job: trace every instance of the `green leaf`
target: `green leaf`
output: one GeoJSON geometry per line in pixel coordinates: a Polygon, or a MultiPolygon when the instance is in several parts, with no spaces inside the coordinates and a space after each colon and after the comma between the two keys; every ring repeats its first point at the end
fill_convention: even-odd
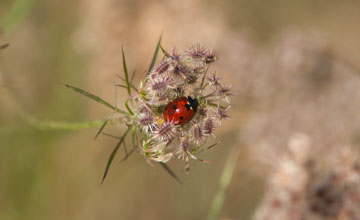
{"type": "Polygon", "coordinates": [[[231,153],[229,155],[227,160],[219,182],[219,188],[213,200],[211,208],[208,216],[208,220],[218,220],[220,215],[221,209],[222,209],[225,198],[226,191],[230,185],[231,181],[234,171],[235,166],[237,161],[238,153],[236,149],[233,149],[231,153]]]}
{"type": "Polygon", "coordinates": [[[164,56],[166,57],[170,57],[170,55],[160,44],[160,48],[162,51],[164,56]]]}
{"type": "MultiPolygon", "coordinates": [[[[128,153],[125,145],[125,141],[124,143],[125,153],[125,157],[119,162],[121,163],[126,160],[127,160],[128,157],[135,151],[136,147],[133,146],[133,147],[128,153]]],[[[113,135],[105,133],[101,133],[104,135],[117,139],[121,139],[123,137],[120,137],[113,135]]],[[[131,127],[133,128],[132,130],[134,131],[134,128],[136,128],[136,126],[131,127]]]]}
{"type": "Polygon", "coordinates": [[[65,84],[64,84],[59,83],[67,88],[71,89],[76,92],[85,96],[108,107],[112,109],[117,112],[127,115],[130,115],[127,112],[120,109],[112,105],[106,101],[99,97],[86,91],[82,89],[65,84]]]}
{"type": "Polygon", "coordinates": [[[124,148],[125,158],[127,158],[126,155],[128,155],[128,152],[125,140],[123,143],[124,148]]]}
{"type": "Polygon", "coordinates": [[[95,137],[94,136],[94,140],[100,135],[105,127],[108,123],[110,119],[111,118],[105,120],[100,128],[97,133],[95,137]]]}
{"type": "Polygon", "coordinates": [[[135,68],[134,71],[133,70],[130,82],[132,85],[135,75],[135,68]]]}
{"type": "Polygon", "coordinates": [[[124,142],[125,138],[130,130],[131,127],[128,127],[127,130],[126,130],[121,138],[118,143],[113,150],[109,157],[105,170],[104,175],[102,180],[102,184],[103,183],[106,177],[111,166],[113,160],[119,148],[123,142],[124,142]]]}
{"type": "Polygon", "coordinates": [[[159,39],[156,47],[155,50],[153,57],[148,70],[147,72],[147,76],[151,71],[152,69],[155,64],[157,57],[161,42],[162,38],[162,34],[159,39]]]}
{"type": "Polygon", "coordinates": [[[127,85],[128,94],[131,95],[131,89],[129,80],[128,76],[128,72],[126,63],[124,50],[122,46],[122,56],[123,68],[125,77],[125,81],[127,85]]]}
{"type": "Polygon", "coordinates": [[[43,122],[33,119],[28,119],[29,123],[36,127],[43,130],[78,130],[93,127],[97,127],[102,125],[103,123],[103,121],[99,120],[95,121],[91,121],[75,123],[60,122],[54,121],[47,121],[43,122]]]}
{"type": "Polygon", "coordinates": [[[135,148],[132,148],[125,156],[120,162],[121,163],[127,160],[127,159],[135,150],[135,148]]]}
{"type": "Polygon", "coordinates": [[[128,99],[125,103],[125,106],[128,111],[130,115],[134,115],[134,114],[128,104],[128,100],[129,101],[128,99]]]}
{"type": "Polygon", "coordinates": [[[207,73],[209,69],[209,67],[206,68],[208,69],[206,69],[201,82],[200,88],[204,89],[204,85],[207,73]]]}
{"type": "Polygon", "coordinates": [[[113,138],[117,139],[121,139],[122,138],[114,135],[103,132],[102,133],[103,135],[113,138]]]}
{"type": "MultiPolygon", "coordinates": [[[[137,88],[131,83],[133,82],[129,82],[129,84],[131,87],[132,88],[137,92],[138,92],[137,88]]],[[[117,75],[122,81],[126,82],[126,79],[118,75],[117,75]]],[[[127,89],[129,87],[122,85],[116,85],[122,87],[123,87],[127,89]]]]}
{"type": "Polygon", "coordinates": [[[117,84],[114,86],[121,87],[127,89],[128,87],[124,85],[118,84],[117,84]]]}
{"type": "Polygon", "coordinates": [[[132,129],[132,141],[133,149],[135,149],[137,145],[136,142],[136,130],[137,130],[136,126],[133,126],[132,129]]]}

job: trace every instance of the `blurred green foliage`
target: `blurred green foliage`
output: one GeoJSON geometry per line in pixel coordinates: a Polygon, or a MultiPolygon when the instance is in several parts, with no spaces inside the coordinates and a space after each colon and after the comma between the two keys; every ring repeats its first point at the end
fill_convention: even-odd
{"type": "Polygon", "coordinates": [[[16,29],[17,25],[22,22],[31,11],[35,4],[36,4],[37,0],[16,0],[5,15],[0,22],[0,26],[6,34],[10,34],[12,31],[16,29]]]}

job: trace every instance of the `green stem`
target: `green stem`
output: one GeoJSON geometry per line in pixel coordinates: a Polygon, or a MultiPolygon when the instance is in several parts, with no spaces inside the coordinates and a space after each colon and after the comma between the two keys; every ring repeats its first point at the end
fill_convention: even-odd
{"type": "Polygon", "coordinates": [[[202,99],[202,100],[210,97],[215,96],[215,92],[213,92],[209,94],[204,96],[201,96],[200,99],[202,99]]]}
{"type": "Polygon", "coordinates": [[[210,66],[208,66],[203,76],[201,83],[200,88],[204,89],[205,88],[204,85],[205,80],[209,67],[210,66]]]}
{"type": "Polygon", "coordinates": [[[218,220],[222,209],[225,198],[225,194],[231,182],[231,181],[234,171],[235,166],[237,161],[238,153],[234,148],[229,155],[227,160],[223,171],[219,182],[219,188],[213,200],[211,208],[207,219],[210,220],[218,220]]]}
{"type": "MultiPolygon", "coordinates": [[[[31,116],[27,115],[26,114],[25,118],[31,125],[38,128],[42,130],[77,130],[89,128],[94,127],[98,127],[103,126],[104,122],[103,120],[99,120],[82,122],[72,123],[56,121],[41,121],[31,116]]],[[[107,124],[114,124],[119,121],[119,118],[115,118],[117,119],[108,120],[107,124]]]]}

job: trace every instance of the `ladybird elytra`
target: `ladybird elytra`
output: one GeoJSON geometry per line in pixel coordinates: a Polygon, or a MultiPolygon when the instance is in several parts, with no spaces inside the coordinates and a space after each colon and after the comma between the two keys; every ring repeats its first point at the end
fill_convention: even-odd
{"type": "Polygon", "coordinates": [[[169,102],[166,107],[164,113],[164,119],[168,121],[173,121],[177,124],[179,125],[183,125],[189,122],[195,115],[197,111],[197,108],[199,104],[196,98],[192,99],[189,95],[188,97],[183,96],[173,100],[173,101],[169,102]]]}

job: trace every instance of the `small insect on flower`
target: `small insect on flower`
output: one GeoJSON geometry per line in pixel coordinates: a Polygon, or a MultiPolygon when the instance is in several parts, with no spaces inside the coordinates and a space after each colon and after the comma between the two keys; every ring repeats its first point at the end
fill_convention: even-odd
{"type": "MultiPolygon", "coordinates": [[[[127,119],[126,122],[127,130],[122,136],[109,158],[104,177],[105,178],[116,153],[122,144],[127,152],[125,145],[127,134],[131,131],[133,148],[132,152],[139,152],[149,161],[159,162],[169,172],[169,168],[164,165],[174,157],[185,161],[185,170],[189,171],[189,158],[203,162],[207,161],[198,158],[197,154],[207,149],[205,144],[210,136],[215,138],[215,131],[221,124],[221,120],[229,117],[227,112],[230,108],[230,100],[228,96],[232,95],[230,86],[226,87],[221,84],[220,79],[214,74],[209,78],[207,74],[211,63],[215,62],[217,58],[213,51],[198,45],[184,52],[179,52],[175,49],[170,53],[160,47],[160,41],[156,50],[162,49],[164,56],[159,64],[155,64],[157,51],[154,55],[153,61],[145,76],[140,82],[139,88],[135,87],[132,81],[134,74],[130,81],[123,51],[124,77],[119,78],[126,83],[120,87],[125,88],[129,96],[125,103],[126,111],[113,106],[98,97],[94,100],[100,100],[127,119]],[[137,94],[132,94],[133,89],[137,94]]],[[[89,97],[95,96],[79,89],[66,86],[89,97]]],[[[123,123],[117,119],[110,124],[123,123]]],[[[107,122],[99,129],[99,135],[104,128],[107,122]]],[[[174,173],[170,173],[174,178],[174,173]]]]}
{"type": "Polygon", "coordinates": [[[197,100],[198,99],[192,99],[189,95],[188,98],[184,97],[182,97],[178,98],[167,104],[167,105],[164,112],[164,119],[166,120],[175,121],[175,123],[179,125],[183,125],[190,121],[195,115],[197,111],[197,108],[199,104],[197,100]]]}

